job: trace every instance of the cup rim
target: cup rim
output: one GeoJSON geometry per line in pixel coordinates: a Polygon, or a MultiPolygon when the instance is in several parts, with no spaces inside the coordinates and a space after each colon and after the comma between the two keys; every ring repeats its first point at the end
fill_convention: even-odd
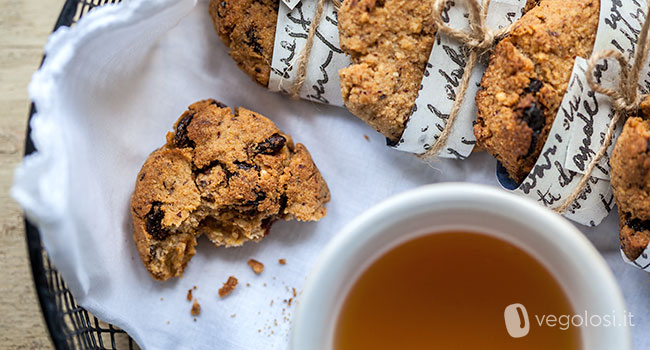
{"type": "MultiPolygon", "coordinates": [[[[464,183],[443,183],[423,186],[388,198],[363,213],[344,226],[325,247],[309,275],[299,298],[290,333],[290,349],[304,349],[306,345],[313,344],[313,335],[320,334],[326,330],[314,330],[314,321],[319,317],[313,309],[323,306],[322,293],[326,292],[333,275],[330,268],[349,247],[354,247],[354,242],[361,237],[369,237],[382,231],[376,227],[379,222],[400,212],[420,210],[428,204],[434,204],[444,202],[496,202],[501,205],[508,206],[546,223],[549,231],[569,249],[575,257],[585,262],[584,266],[593,274],[599,277],[597,281],[599,290],[598,299],[618,310],[625,310],[625,304],[622,293],[611,270],[602,256],[589,240],[575,227],[561,216],[528,199],[514,195],[490,186],[464,183]]],[[[618,338],[625,341],[618,349],[631,349],[631,340],[629,327],[615,327],[619,330],[618,338]]],[[[327,305],[332,308],[337,305],[327,305]]]]}

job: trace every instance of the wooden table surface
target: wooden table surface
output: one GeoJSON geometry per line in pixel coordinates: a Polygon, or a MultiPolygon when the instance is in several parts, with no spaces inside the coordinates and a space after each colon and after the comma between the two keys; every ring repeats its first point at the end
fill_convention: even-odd
{"type": "Polygon", "coordinates": [[[51,349],[52,345],[44,322],[36,295],[27,253],[21,208],[8,195],[13,180],[14,168],[21,161],[29,106],[27,87],[32,74],[39,66],[43,52],[43,48],[63,5],[64,0],[0,0],[0,112],[0,202],[0,349],[51,349]]]}

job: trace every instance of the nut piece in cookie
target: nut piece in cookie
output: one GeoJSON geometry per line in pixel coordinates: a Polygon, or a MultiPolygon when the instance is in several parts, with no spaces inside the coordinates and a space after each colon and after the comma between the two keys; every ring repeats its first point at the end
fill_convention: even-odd
{"type": "Polygon", "coordinates": [[[223,42],[229,49],[229,54],[243,71],[260,84],[266,87],[268,83],[272,59],[279,4],[281,0],[210,0],[209,7],[209,13],[213,21],[214,27],[223,42]]]}
{"type": "Polygon", "coordinates": [[[598,0],[544,0],[534,7],[520,19],[507,37],[497,44],[490,58],[490,62],[481,82],[481,87],[476,96],[478,115],[474,130],[478,146],[484,148],[501,162],[513,180],[520,184],[532,169],[540,154],[567,88],[576,56],[589,57],[593,48],[598,24],[600,4],[598,0]]]}
{"type": "Polygon", "coordinates": [[[327,214],[324,205],[330,198],[329,190],[307,150],[302,144],[294,145],[289,135],[283,134],[269,119],[241,107],[234,111],[212,99],[194,103],[175,123],[173,132],[167,133],[167,144],[149,156],[138,176],[131,202],[135,241],[143,263],[154,278],[162,280],[181,275],[186,265],[195,252],[196,238],[203,233],[217,246],[238,246],[247,241],[258,241],[267,234],[273,222],[279,219],[309,221],[319,220],[327,214]]]}
{"type": "Polygon", "coordinates": [[[432,0],[415,1],[409,0],[345,0],[338,13],[338,24],[340,41],[342,50],[351,57],[352,65],[339,71],[343,100],[346,106],[351,112],[384,135],[390,143],[399,141],[414,105],[425,69],[434,41],[435,32],[432,13],[432,0]]]}
{"type": "Polygon", "coordinates": [[[623,252],[631,260],[637,259],[650,242],[650,119],[650,99],[646,98],[642,106],[645,119],[635,117],[628,119],[621,134],[617,140],[610,160],[611,170],[611,183],[618,208],[620,224],[619,236],[623,252]]]}

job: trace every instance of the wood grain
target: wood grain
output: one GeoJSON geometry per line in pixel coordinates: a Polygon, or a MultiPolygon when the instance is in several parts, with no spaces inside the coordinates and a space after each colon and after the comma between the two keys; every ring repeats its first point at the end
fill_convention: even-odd
{"type": "Polygon", "coordinates": [[[43,48],[65,0],[0,0],[0,84],[2,88],[0,96],[0,185],[0,282],[0,349],[52,349],[52,344],[45,326],[35,291],[28,259],[21,208],[8,196],[13,179],[14,168],[21,161],[29,106],[27,87],[32,74],[39,66],[43,52],[43,48]]]}

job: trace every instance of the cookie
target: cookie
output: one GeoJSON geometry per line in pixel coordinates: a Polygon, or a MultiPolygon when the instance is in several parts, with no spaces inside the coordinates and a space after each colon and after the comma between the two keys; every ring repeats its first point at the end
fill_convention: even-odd
{"type": "Polygon", "coordinates": [[[642,106],[644,119],[637,117],[628,118],[621,134],[617,140],[610,160],[611,170],[611,183],[618,208],[620,225],[619,237],[624,254],[631,260],[637,259],[650,242],[650,119],[650,99],[647,98],[642,106]]]}
{"type": "Polygon", "coordinates": [[[180,275],[195,252],[196,240],[203,233],[217,246],[234,247],[249,241],[258,241],[267,235],[273,222],[280,219],[289,220],[312,221],[321,219],[327,213],[324,204],[330,200],[329,190],[306,148],[301,144],[294,144],[290,136],[281,132],[270,120],[256,113],[240,107],[232,110],[212,99],[194,103],[175,123],[173,132],[168,133],[166,144],[149,156],[138,175],[134,192],[131,199],[131,211],[134,227],[134,238],[143,263],[154,278],[163,280],[180,275]]]}
{"type": "Polygon", "coordinates": [[[229,53],[240,68],[262,86],[268,86],[273,52],[278,12],[280,0],[210,0],[209,7],[209,13],[213,21],[214,27],[222,41],[229,49],[229,53]]]}
{"type": "Polygon", "coordinates": [[[345,105],[352,113],[385,136],[390,144],[399,141],[409,117],[417,96],[419,88],[434,41],[435,28],[432,13],[432,0],[415,1],[405,0],[345,0],[338,13],[338,24],[341,49],[351,57],[352,65],[339,71],[342,97],[345,105]]]}
{"type": "Polygon", "coordinates": [[[598,26],[600,5],[598,0],[544,0],[534,7],[519,20],[508,36],[498,43],[490,57],[489,65],[482,79],[480,88],[476,96],[478,115],[474,130],[478,146],[485,149],[499,160],[513,180],[521,184],[538,159],[550,130],[567,87],[576,57],[589,57],[592,51],[598,26]]]}

